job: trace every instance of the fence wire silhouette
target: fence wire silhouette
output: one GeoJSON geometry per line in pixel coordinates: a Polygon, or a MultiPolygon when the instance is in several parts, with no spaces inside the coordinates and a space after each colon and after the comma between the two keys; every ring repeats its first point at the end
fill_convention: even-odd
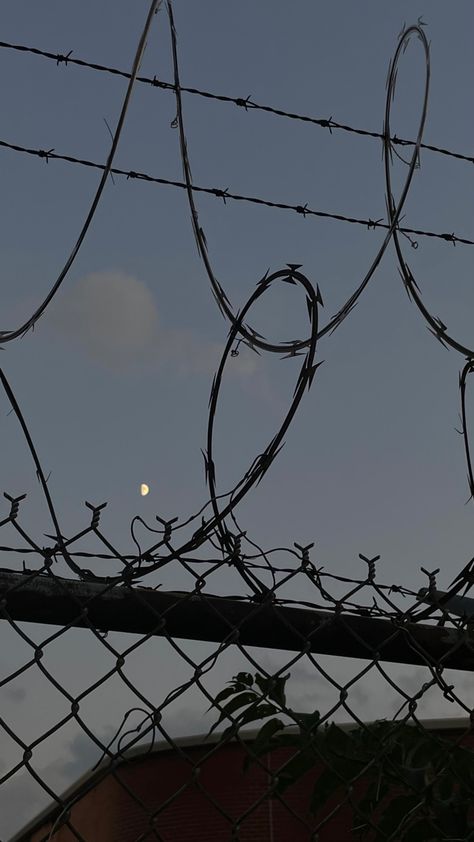
{"type": "MultiPolygon", "coordinates": [[[[199,512],[180,518],[133,519],[130,528],[132,551],[122,551],[101,528],[104,503],[86,503],[88,518],[73,536],[64,532],[29,427],[5,373],[0,371],[2,385],[29,449],[54,528],[45,547],[33,537],[23,516],[23,498],[5,493],[7,511],[1,521],[0,616],[10,639],[22,644],[22,661],[1,675],[0,688],[14,693],[17,679],[39,676],[66,711],[57,717],[52,708],[48,727],[35,726],[36,694],[29,702],[32,714],[24,734],[3,714],[0,727],[9,747],[0,769],[0,785],[8,792],[13,781],[31,779],[50,805],[14,838],[21,840],[60,840],[291,839],[362,838],[371,839],[473,839],[474,828],[471,804],[474,785],[472,698],[452,681],[450,670],[474,671],[472,624],[474,601],[464,595],[473,581],[474,559],[464,566],[446,591],[438,588],[437,571],[423,570],[418,591],[378,579],[377,558],[360,555],[360,575],[350,579],[327,571],[319,562],[313,545],[263,549],[239,526],[237,506],[271,468],[304,395],[317,381],[320,338],[333,333],[357,304],[392,240],[406,291],[435,338],[464,357],[460,381],[462,428],[470,490],[474,494],[466,405],[467,382],[474,368],[474,351],[457,341],[443,322],[428,310],[402,249],[404,234],[425,234],[458,243],[458,237],[400,228],[403,208],[419,159],[428,101],[430,71],[429,46],[421,22],[402,29],[389,71],[383,134],[387,220],[357,220],[369,226],[386,228],[385,239],[355,291],[331,319],[323,319],[323,294],[294,263],[262,277],[243,308],[235,312],[216,274],[197,209],[184,121],[182,91],[209,94],[181,87],[173,10],[168,3],[174,83],[151,82],[174,91],[183,176],[196,243],[215,298],[230,327],[223,356],[211,388],[207,440],[203,453],[209,499],[199,512]],[[230,492],[220,492],[212,436],[227,359],[238,354],[242,342],[255,351],[302,357],[293,397],[281,426],[230,492]],[[308,316],[307,339],[271,343],[247,322],[251,308],[274,285],[284,283],[304,289],[308,316]],[[424,99],[416,141],[400,141],[391,133],[390,118],[399,62],[410,39],[417,39],[425,57],[426,79],[424,99]],[[93,770],[66,791],[52,784],[36,758],[57,750],[57,737],[71,724],[95,748],[97,762],[93,770]],[[129,665],[161,640],[188,675],[167,692],[146,693],[128,673],[129,665]],[[87,638],[89,651],[107,660],[107,667],[78,690],[57,676],[48,659],[73,634],[87,638]],[[108,736],[88,724],[88,706],[113,679],[134,700],[108,736]],[[363,717],[355,700],[357,686],[374,678],[398,701],[391,713],[372,723],[363,717]],[[301,712],[290,701],[292,676],[302,667],[331,690],[331,701],[301,712]],[[208,733],[198,740],[183,740],[169,727],[167,717],[178,710],[192,690],[208,733]],[[420,708],[432,693],[453,706],[460,718],[449,727],[421,719],[420,708]],[[391,185],[391,161],[399,144],[411,147],[404,184],[396,200],[391,185]],[[394,679],[390,664],[421,666],[423,678],[408,689],[394,679]],[[163,586],[164,574],[187,584],[178,591],[163,586]],[[234,675],[224,673],[229,653],[239,665],[234,675]],[[350,659],[351,677],[341,677],[340,659],[350,659]],[[282,665],[271,670],[267,653],[277,651],[282,665]],[[203,644],[205,648],[189,650],[188,642],[203,644]],[[222,686],[211,685],[217,673],[222,686]]],[[[20,327],[1,332],[1,342],[15,341],[34,326],[63,282],[85,238],[109,175],[116,172],[113,161],[153,17],[161,3],[152,1],[130,75],[122,110],[98,189],[73,250],[44,301],[20,327]]],[[[72,57],[2,43],[67,63],[72,57]]],[[[11,146],[50,159],[63,156],[11,146]]],[[[119,71],[77,61],[96,70],[119,71]]],[[[220,198],[242,198],[220,190],[220,198]]],[[[326,127],[353,129],[331,122],[326,127]]],[[[294,206],[303,215],[312,211],[294,206]]]]}

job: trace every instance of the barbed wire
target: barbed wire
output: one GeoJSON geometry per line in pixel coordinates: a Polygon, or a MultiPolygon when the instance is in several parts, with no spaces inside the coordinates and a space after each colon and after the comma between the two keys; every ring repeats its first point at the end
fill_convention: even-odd
{"type": "MultiPolygon", "coordinates": [[[[303,217],[310,216],[330,219],[362,226],[370,230],[381,229],[390,230],[390,225],[381,219],[361,218],[326,211],[322,211],[310,208],[307,204],[293,204],[274,201],[260,197],[246,195],[230,192],[228,188],[207,187],[191,184],[190,186],[193,192],[211,195],[226,202],[227,200],[254,204],[276,209],[293,211],[303,217]]],[[[65,154],[57,153],[54,148],[46,149],[27,147],[0,139],[0,147],[16,152],[37,157],[44,160],[47,164],[51,159],[98,170],[105,170],[106,165],[91,160],[65,154]]],[[[139,180],[186,190],[187,186],[185,182],[152,175],[146,172],[110,167],[108,173],[114,175],[122,176],[129,180],[139,180]]],[[[422,229],[418,229],[402,226],[398,228],[402,234],[439,239],[455,244],[474,245],[474,240],[457,236],[454,232],[450,233],[440,233],[422,229]]]]}
{"type": "MultiPolygon", "coordinates": [[[[274,579],[275,574],[267,554],[246,535],[235,518],[235,508],[253,486],[260,482],[283,445],[283,438],[305,393],[311,386],[319,364],[315,359],[317,343],[325,335],[334,331],[350,313],[373,275],[390,240],[398,232],[399,220],[414,172],[419,162],[419,150],[426,115],[429,73],[429,51],[422,29],[418,26],[407,28],[401,35],[389,78],[385,122],[388,126],[390,107],[394,94],[398,57],[411,37],[416,36],[422,42],[426,58],[426,77],[425,96],[416,145],[409,163],[406,180],[396,207],[390,190],[387,206],[391,225],[370,221],[373,226],[386,227],[387,234],[363,280],[336,315],[320,328],[319,311],[323,304],[319,288],[312,285],[296,264],[290,264],[284,269],[264,276],[239,313],[235,314],[221,285],[216,279],[209,258],[207,243],[194,200],[195,187],[192,182],[183,118],[177,51],[177,42],[171,4],[168,8],[173,55],[174,85],[177,107],[176,125],[179,131],[179,140],[184,176],[184,182],[173,182],[186,190],[196,242],[219,307],[232,325],[219,368],[211,388],[207,441],[207,449],[203,451],[206,478],[210,493],[209,501],[199,512],[180,523],[178,518],[167,519],[157,516],[158,528],[149,526],[139,516],[132,519],[131,536],[138,550],[136,556],[120,552],[99,529],[101,512],[105,505],[87,504],[92,512],[92,530],[111,556],[123,566],[118,575],[105,577],[106,582],[129,581],[162,569],[173,561],[179,560],[192,570],[193,564],[201,562],[193,554],[208,542],[222,553],[221,562],[235,568],[250,589],[253,600],[267,599],[268,589],[256,574],[255,560],[261,561],[274,579]],[[257,456],[233,490],[225,494],[217,494],[215,465],[213,455],[213,431],[221,382],[228,357],[237,355],[242,341],[256,351],[263,350],[290,356],[304,355],[292,402],[280,428],[262,453],[257,456]],[[246,323],[247,314],[257,300],[275,283],[282,282],[301,286],[306,292],[310,329],[310,339],[278,343],[271,343],[246,323]],[[211,517],[201,517],[201,525],[176,549],[171,540],[185,527],[191,527],[209,504],[212,510],[211,517]],[[137,525],[160,536],[146,550],[142,550],[136,531],[137,525]],[[252,558],[247,559],[242,547],[246,541],[256,550],[252,558]],[[225,522],[229,517],[233,527],[225,522]]],[[[5,374],[0,372],[2,384],[25,437],[54,526],[55,543],[46,551],[45,560],[60,556],[75,574],[86,580],[104,581],[96,572],[83,569],[69,552],[69,541],[63,535],[42,467],[26,422],[5,374]]],[[[17,529],[15,513],[22,498],[9,497],[12,507],[11,521],[17,529]]],[[[57,157],[55,151],[25,150],[48,159],[57,157]]],[[[391,158],[392,147],[388,139],[384,148],[386,165],[391,158]]],[[[115,173],[134,178],[142,174],[113,169],[115,173]]],[[[42,552],[37,543],[27,540],[36,552],[42,552]]],[[[222,191],[224,200],[231,196],[227,191],[222,191]]],[[[15,151],[25,151],[17,146],[15,151]]]]}
{"type": "MultiPolygon", "coordinates": [[[[356,127],[336,121],[331,118],[319,118],[290,111],[255,102],[250,96],[240,97],[218,94],[197,88],[179,85],[180,92],[215,101],[232,104],[246,112],[257,111],[271,114],[280,117],[315,125],[330,131],[337,130],[383,141],[384,137],[383,133],[356,127]]],[[[131,75],[126,71],[100,63],[92,62],[73,56],[73,50],[66,52],[55,53],[43,50],[37,47],[0,41],[0,48],[34,55],[48,59],[54,62],[57,67],[62,66],[66,67],[70,65],[90,69],[97,72],[108,74],[128,79],[131,75]]],[[[470,163],[474,163],[474,157],[442,147],[422,142],[419,148],[470,163]]],[[[138,75],[136,81],[156,88],[173,92],[177,90],[175,83],[160,80],[155,76],[151,77],[138,75]]],[[[389,139],[393,145],[412,146],[416,145],[415,141],[398,137],[394,135],[389,139]]]]}
{"type": "MultiPolygon", "coordinates": [[[[161,3],[161,0],[152,0],[142,32],[139,39],[127,88],[123,100],[115,131],[112,135],[111,147],[105,165],[101,166],[102,175],[83,224],[73,248],[44,300],[31,316],[20,326],[13,330],[0,330],[0,343],[5,343],[19,338],[32,328],[41,316],[59,289],[70,270],[77,256],[92,222],[104,190],[107,179],[112,169],[113,162],[127,114],[135,82],[146,45],[147,38],[153,18],[161,3]]],[[[44,153],[39,156],[48,160],[48,155],[44,153]]]]}
{"type": "MultiPolygon", "coordinates": [[[[298,265],[290,264],[284,269],[263,277],[241,311],[235,315],[221,284],[216,279],[210,261],[206,238],[200,224],[194,198],[194,192],[213,192],[225,200],[234,196],[228,192],[207,188],[197,188],[192,182],[184,127],[175,30],[171,4],[168,8],[173,55],[174,85],[177,107],[176,125],[178,129],[184,181],[172,183],[186,190],[196,242],[219,307],[232,326],[217,374],[211,387],[207,442],[207,449],[203,453],[210,496],[211,517],[202,517],[200,527],[176,549],[170,539],[185,527],[192,526],[199,515],[193,515],[180,524],[177,518],[169,520],[157,516],[160,527],[151,527],[138,517],[132,518],[131,536],[139,552],[134,556],[120,552],[99,529],[101,512],[105,505],[87,504],[92,512],[92,529],[110,555],[122,564],[122,571],[114,577],[105,577],[105,581],[130,580],[161,569],[173,561],[179,560],[188,566],[197,561],[192,554],[208,542],[222,553],[222,562],[236,568],[256,600],[265,599],[269,588],[263,585],[255,573],[255,555],[251,567],[247,566],[241,543],[247,540],[257,551],[257,558],[266,565],[274,578],[274,572],[265,552],[247,537],[235,518],[235,508],[254,485],[260,482],[283,445],[283,438],[305,393],[311,386],[319,364],[315,360],[317,342],[326,334],[335,330],[352,310],[373,275],[390,240],[397,232],[401,214],[414,172],[419,163],[419,151],[426,114],[429,72],[429,53],[425,37],[419,26],[411,27],[402,33],[391,71],[396,66],[400,52],[413,34],[422,41],[427,63],[425,97],[418,136],[399,201],[396,207],[390,189],[388,207],[390,226],[378,220],[364,220],[368,227],[385,227],[387,234],[362,282],[334,317],[320,328],[319,310],[323,304],[321,293],[300,271],[298,265]],[[264,350],[292,357],[302,354],[303,359],[292,402],[279,430],[262,453],[258,455],[232,492],[217,495],[215,467],[213,455],[213,430],[221,382],[228,357],[237,355],[242,340],[255,351],[264,350]],[[302,286],[306,293],[310,328],[310,339],[278,343],[271,343],[246,323],[247,313],[272,284],[281,282],[302,286]],[[143,552],[135,532],[138,524],[149,532],[158,533],[160,537],[143,552]],[[232,519],[232,529],[226,524],[226,518],[232,519]]],[[[83,569],[69,553],[69,542],[63,535],[42,467],[26,422],[5,374],[0,371],[2,384],[22,430],[35,467],[54,527],[55,544],[46,551],[45,560],[61,556],[75,574],[87,580],[104,581],[96,572],[83,569]]],[[[58,155],[52,150],[29,150],[13,145],[14,151],[24,151],[49,160],[61,157],[70,162],[102,168],[102,165],[58,155]]],[[[394,92],[396,75],[391,74],[387,90],[386,126],[394,92]]],[[[109,167],[107,174],[111,172],[133,178],[151,179],[147,175],[109,167]]],[[[12,505],[11,521],[17,529],[15,513],[22,498],[8,497],[12,505]]],[[[386,139],[385,162],[390,159],[392,146],[386,139]]],[[[37,552],[42,552],[36,543],[28,539],[28,543],[37,552]]],[[[292,206],[305,216],[310,209],[292,206]]],[[[440,235],[451,240],[455,235],[440,235]]],[[[387,139],[391,135],[387,130],[384,135],[387,139]]],[[[413,232],[404,228],[400,233],[413,232]]]]}
{"type": "MultiPolygon", "coordinates": [[[[384,123],[384,159],[387,213],[391,223],[385,239],[360,284],[336,314],[321,329],[315,328],[315,341],[337,328],[351,312],[371,279],[393,235],[401,275],[406,289],[427,322],[430,330],[443,345],[453,348],[466,357],[468,361],[460,378],[462,427],[471,496],[474,496],[474,477],[471,461],[466,420],[465,385],[467,375],[474,372],[474,351],[454,339],[447,331],[447,327],[439,318],[432,315],[423,303],[419,288],[401,250],[399,235],[399,221],[415,170],[419,164],[419,153],[427,113],[430,75],[430,57],[429,44],[422,28],[424,24],[420,20],[417,25],[402,28],[395,54],[389,66],[384,123]],[[422,46],[425,66],[424,94],[417,137],[411,160],[407,162],[408,172],[397,203],[393,196],[391,180],[391,166],[393,158],[393,146],[391,142],[390,119],[392,105],[395,95],[399,60],[412,37],[416,37],[422,46]]],[[[229,300],[215,274],[211,263],[206,235],[200,223],[194,198],[187,140],[184,125],[177,48],[177,38],[171,4],[168,0],[168,12],[173,55],[174,85],[177,109],[176,122],[179,129],[180,151],[193,232],[215,299],[222,313],[232,326],[230,335],[235,338],[237,334],[251,347],[273,352],[284,350],[281,345],[271,343],[243,322],[240,312],[235,316],[229,300]]],[[[452,584],[448,599],[455,595],[456,588],[471,584],[474,576],[474,562],[470,562],[452,584]]],[[[312,347],[313,333],[310,340],[294,340],[290,345],[289,355],[295,355],[312,347]]],[[[211,392],[211,406],[209,429],[212,430],[212,415],[216,407],[214,399],[220,384],[214,383],[211,392]]],[[[308,305],[311,320],[313,312],[318,313],[317,305],[323,306],[321,295],[317,287],[315,303],[308,305]]],[[[206,461],[206,467],[212,499],[215,489],[213,479],[206,461]]],[[[301,267],[290,264],[291,273],[301,267]]],[[[266,284],[265,276],[259,284],[266,284]]]]}

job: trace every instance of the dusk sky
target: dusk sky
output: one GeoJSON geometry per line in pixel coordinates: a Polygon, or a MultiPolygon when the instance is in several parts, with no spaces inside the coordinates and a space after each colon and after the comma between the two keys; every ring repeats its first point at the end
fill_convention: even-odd
{"type": "MultiPolygon", "coordinates": [[[[201,450],[205,445],[209,391],[229,330],[215,303],[195,245],[185,190],[118,177],[109,180],[91,228],[67,278],[33,332],[4,346],[0,361],[31,430],[65,534],[77,533],[89,520],[83,501],[107,502],[103,530],[125,553],[133,550],[128,527],[133,515],[187,518],[208,500],[201,450]],[[143,481],[151,488],[147,497],[138,495],[143,481]]],[[[269,473],[237,510],[242,525],[263,548],[315,542],[312,559],[331,573],[356,577],[365,573],[357,554],[380,555],[379,580],[416,589],[426,583],[419,567],[440,568],[439,584],[445,587],[473,555],[473,521],[459,421],[458,374],[465,360],[437,342],[403,289],[392,244],[359,303],[337,331],[319,342],[316,360],[324,360],[269,473]]],[[[424,142],[472,156],[473,7],[471,1],[385,2],[246,0],[236,3],[174,1],[181,84],[375,131],[382,131],[387,70],[402,26],[423,19],[431,46],[431,83],[424,142]]],[[[362,219],[386,218],[382,141],[183,94],[184,119],[194,184],[362,219]]],[[[264,273],[295,262],[322,293],[324,324],[359,285],[383,240],[384,231],[197,193],[196,200],[214,271],[237,312],[264,273]]],[[[33,312],[49,290],[74,243],[101,175],[96,170],[0,149],[3,213],[0,231],[2,294],[0,330],[13,330],[33,312]]],[[[0,48],[2,141],[104,163],[126,88],[125,79],[0,48]]],[[[0,40],[130,70],[149,2],[45,0],[2,3],[0,40]]],[[[230,489],[272,438],[286,412],[298,374],[299,361],[257,355],[242,345],[240,355],[229,362],[216,424],[216,466],[219,489],[230,489]]],[[[419,236],[417,249],[402,237],[404,252],[427,305],[462,343],[473,345],[472,246],[419,236]]],[[[406,227],[473,238],[472,164],[424,150],[404,210],[406,227]]],[[[136,84],[114,166],[172,180],[182,179],[174,93],[136,84]]],[[[1,491],[28,495],[20,514],[23,527],[43,545],[51,527],[29,452],[5,394],[0,394],[1,491]]],[[[32,669],[0,691],[5,717],[27,743],[60,718],[62,702],[32,669]]],[[[308,328],[304,296],[291,286],[271,291],[252,312],[252,325],[275,342],[305,337],[308,328]]],[[[72,724],[38,750],[37,765],[59,791],[95,761],[96,753],[72,724]]],[[[391,127],[399,137],[415,138],[425,84],[422,45],[413,40],[401,61],[391,127]]],[[[50,662],[72,693],[78,693],[106,668],[107,654],[78,630],[56,644],[50,662]]],[[[187,666],[161,641],[141,647],[129,670],[147,695],[157,701],[185,679],[187,666]]],[[[0,839],[5,839],[48,801],[23,771],[0,788],[0,839]],[[28,798],[28,815],[18,808],[28,798]]],[[[131,700],[114,680],[83,703],[85,712],[100,738],[113,734],[131,700]]],[[[164,6],[154,20],[140,73],[171,82],[173,70],[167,14],[164,6]]],[[[368,718],[395,712],[389,691],[375,680],[354,692],[353,707],[368,718]]],[[[177,734],[203,732],[204,701],[191,695],[170,711],[170,728],[177,734]]],[[[300,705],[329,707],[330,690],[319,687],[308,666],[294,668],[295,694],[300,705]]],[[[3,622],[0,678],[10,675],[32,652],[3,622]]],[[[210,683],[218,690],[242,664],[240,658],[226,652],[210,683]]],[[[0,775],[18,760],[19,748],[0,730],[0,775]]],[[[399,667],[392,672],[414,690],[423,683],[423,671],[399,667]]],[[[460,710],[433,696],[424,715],[460,715],[460,710]]],[[[184,590],[190,584],[179,570],[168,569],[162,586],[184,590]]],[[[271,651],[258,656],[268,670],[280,667],[287,656],[271,651]]],[[[325,660],[339,680],[361,665],[325,660]]],[[[407,167],[395,159],[394,191],[403,184],[407,167]]],[[[457,672],[458,687],[472,700],[472,681],[457,672]]],[[[22,558],[3,553],[0,566],[21,568],[22,558]]],[[[198,660],[210,650],[205,644],[186,645],[198,660]]],[[[28,627],[37,641],[48,635],[47,627],[28,627]]],[[[19,543],[11,533],[0,536],[0,544],[19,543]]],[[[215,584],[214,592],[225,593],[226,578],[215,584]]],[[[117,648],[131,641],[114,635],[117,648]]]]}

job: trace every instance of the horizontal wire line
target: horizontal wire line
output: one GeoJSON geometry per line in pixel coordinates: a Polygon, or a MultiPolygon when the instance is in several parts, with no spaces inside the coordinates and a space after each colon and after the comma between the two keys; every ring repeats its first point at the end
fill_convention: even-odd
{"type": "MultiPolygon", "coordinates": [[[[361,225],[369,229],[381,228],[389,229],[390,225],[384,221],[367,218],[357,218],[341,214],[311,209],[305,204],[294,205],[289,203],[277,202],[258,197],[232,193],[225,189],[199,186],[194,184],[190,186],[194,192],[208,194],[220,199],[245,202],[272,208],[295,211],[303,217],[312,216],[361,225]]],[[[0,147],[16,152],[42,158],[47,162],[51,159],[95,169],[104,170],[105,165],[85,159],[81,159],[73,156],[56,153],[53,148],[48,150],[29,148],[0,139],[0,147]]],[[[143,172],[112,167],[110,173],[123,176],[129,179],[135,179],[182,189],[188,189],[185,182],[159,177],[152,176],[143,172]]],[[[398,227],[400,233],[440,239],[456,244],[474,245],[474,240],[459,237],[452,233],[441,233],[405,227],[398,227]]]]}
{"type": "MultiPolygon", "coordinates": [[[[288,111],[267,105],[256,103],[249,97],[244,98],[218,94],[193,87],[180,86],[180,91],[185,93],[220,102],[232,103],[242,108],[246,111],[253,110],[260,111],[284,118],[317,125],[330,131],[334,129],[371,138],[384,140],[384,133],[358,128],[329,119],[319,118],[288,111]]],[[[66,54],[49,52],[35,47],[0,41],[0,48],[36,55],[56,62],[56,66],[69,64],[128,79],[131,75],[126,71],[113,67],[72,57],[72,51],[66,54]]],[[[474,157],[431,144],[421,143],[420,148],[470,163],[474,163],[474,157]]],[[[135,81],[165,90],[175,91],[175,84],[157,79],[157,77],[138,76],[135,81]]],[[[395,135],[391,138],[391,143],[405,146],[414,146],[416,141],[400,138],[395,135]]]]}

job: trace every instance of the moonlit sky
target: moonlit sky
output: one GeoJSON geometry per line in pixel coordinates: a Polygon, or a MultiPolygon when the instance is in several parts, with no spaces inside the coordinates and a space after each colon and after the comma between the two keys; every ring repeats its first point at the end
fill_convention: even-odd
{"type": "MultiPolygon", "coordinates": [[[[29,425],[66,535],[79,531],[88,522],[83,500],[109,503],[103,517],[103,530],[125,552],[131,552],[130,518],[187,517],[207,500],[201,449],[205,443],[209,389],[229,329],[214,303],[195,245],[184,191],[118,177],[108,184],[88,236],[62,288],[33,332],[3,348],[1,363],[29,425]],[[141,482],[150,485],[149,495],[139,496],[141,482]]],[[[416,588],[425,583],[418,569],[440,567],[439,586],[446,585],[472,556],[473,512],[468,496],[462,440],[455,432],[459,408],[458,374],[464,360],[435,341],[403,289],[391,245],[360,303],[334,334],[320,341],[318,360],[325,359],[270,472],[238,509],[250,536],[265,547],[315,541],[314,562],[344,576],[364,574],[357,554],[380,555],[380,579],[416,588]]],[[[182,83],[381,132],[387,69],[401,27],[423,15],[431,45],[431,92],[424,140],[472,155],[473,6],[469,0],[424,3],[335,0],[329,3],[242,0],[238,3],[174,1],[182,83]]],[[[184,116],[194,183],[374,220],[385,215],[381,142],[183,94],[184,116]]],[[[382,231],[198,195],[197,203],[215,272],[236,310],[243,305],[264,273],[295,262],[322,289],[325,319],[335,313],[363,277],[383,238],[382,231]]],[[[1,330],[16,328],[42,300],[72,247],[99,180],[97,171],[0,150],[3,200],[1,330]]],[[[107,126],[116,124],[126,80],[0,49],[2,140],[104,162],[110,142],[107,126]]],[[[148,8],[147,1],[3,2],[0,39],[129,69],[148,8]]],[[[278,429],[294,387],[299,361],[261,358],[244,348],[228,367],[217,423],[216,470],[220,490],[232,487],[278,429]]],[[[472,247],[420,237],[417,251],[404,241],[405,255],[430,308],[464,344],[473,344],[472,247]]],[[[473,239],[472,164],[424,151],[405,208],[405,225],[473,239]]],[[[115,162],[120,167],[180,181],[181,169],[173,94],[137,84],[115,162]]],[[[42,544],[51,528],[31,460],[5,395],[0,395],[2,491],[29,495],[21,513],[21,524],[42,544]]],[[[63,704],[31,670],[0,691],[6,718],[27,743],[60,718],[63,704]]],[[[95,760],[89,741],[71,724],[36,754],[37,767],[59,791],[95,760]]],[[[58,643],[50,657],[61,680],[76,694],[111,665],[96,643],[77,630],[58,643]]],[[[301,337],[307,329],[305,298],[290,288],[272,291],[253,313],[252,325],[275,341],[301,337]]],[[[186,678],[187,668],[162,641],[141,647],[129,673],[155,703],[186,678]]],[[[400,66],[391,126],[400,137],[415,137],[424,81],[420,47],[412,42],[400,66]]],[[[24,772],[5,785],[0,820],[0,839],[11,833],[46,802],[24,772]]],[[[113,680],[82,705],[100,738],[112,734],[131,701],[113,680]]],[[[165,9],[154,20],[141,73],[171,81],[173,68],[165,9]]],[[[173,733],[202,732],[203,701],[189,696],[172,709],[169,727],[173,733]]],[[[2,625],[1,674],[6,676],[32,655],[16,634],[2,625]]],[[[383,696],[366,683],[352,703],[366,717],[384,715],[383,696]]],[[[310,708],[319,689],[308,667],[294,672],[297,702],[310,708]]],[[[228,653],[210,682],[218,689],[242,663],[228,653]]],[[[0,770],[5,772],[20,754],[4,733],[0,770]]],[[[423,682],[423,671],[396,668],[414,693],[423,682]]],[[[455,715],[460,712],[432,697],[425,715],[455,715]]],[[[358,666],[342,660],[329,666],[342,681],[358,666]]],[[[285,663],[279,653],[258,654],[269,670],[285,663]]],[[[180,572],[168,571],[165,587],[186,587],[180,572]]],[[[198,659],[210,650],[201,643],[186,649],[198,659]]],[[[40,641],[49,629],[29,626],[29,632],[40,641]]],[[[457,686],[471,692],[468,678],[456,673],[457,686]]],[[[395,164],[395,190],[407,168],[395,164]]],[[[131,641],[115,634],[116,647],[131,641]]],[[[22,563],[4,556],[2,566],[22,563]]]]}

